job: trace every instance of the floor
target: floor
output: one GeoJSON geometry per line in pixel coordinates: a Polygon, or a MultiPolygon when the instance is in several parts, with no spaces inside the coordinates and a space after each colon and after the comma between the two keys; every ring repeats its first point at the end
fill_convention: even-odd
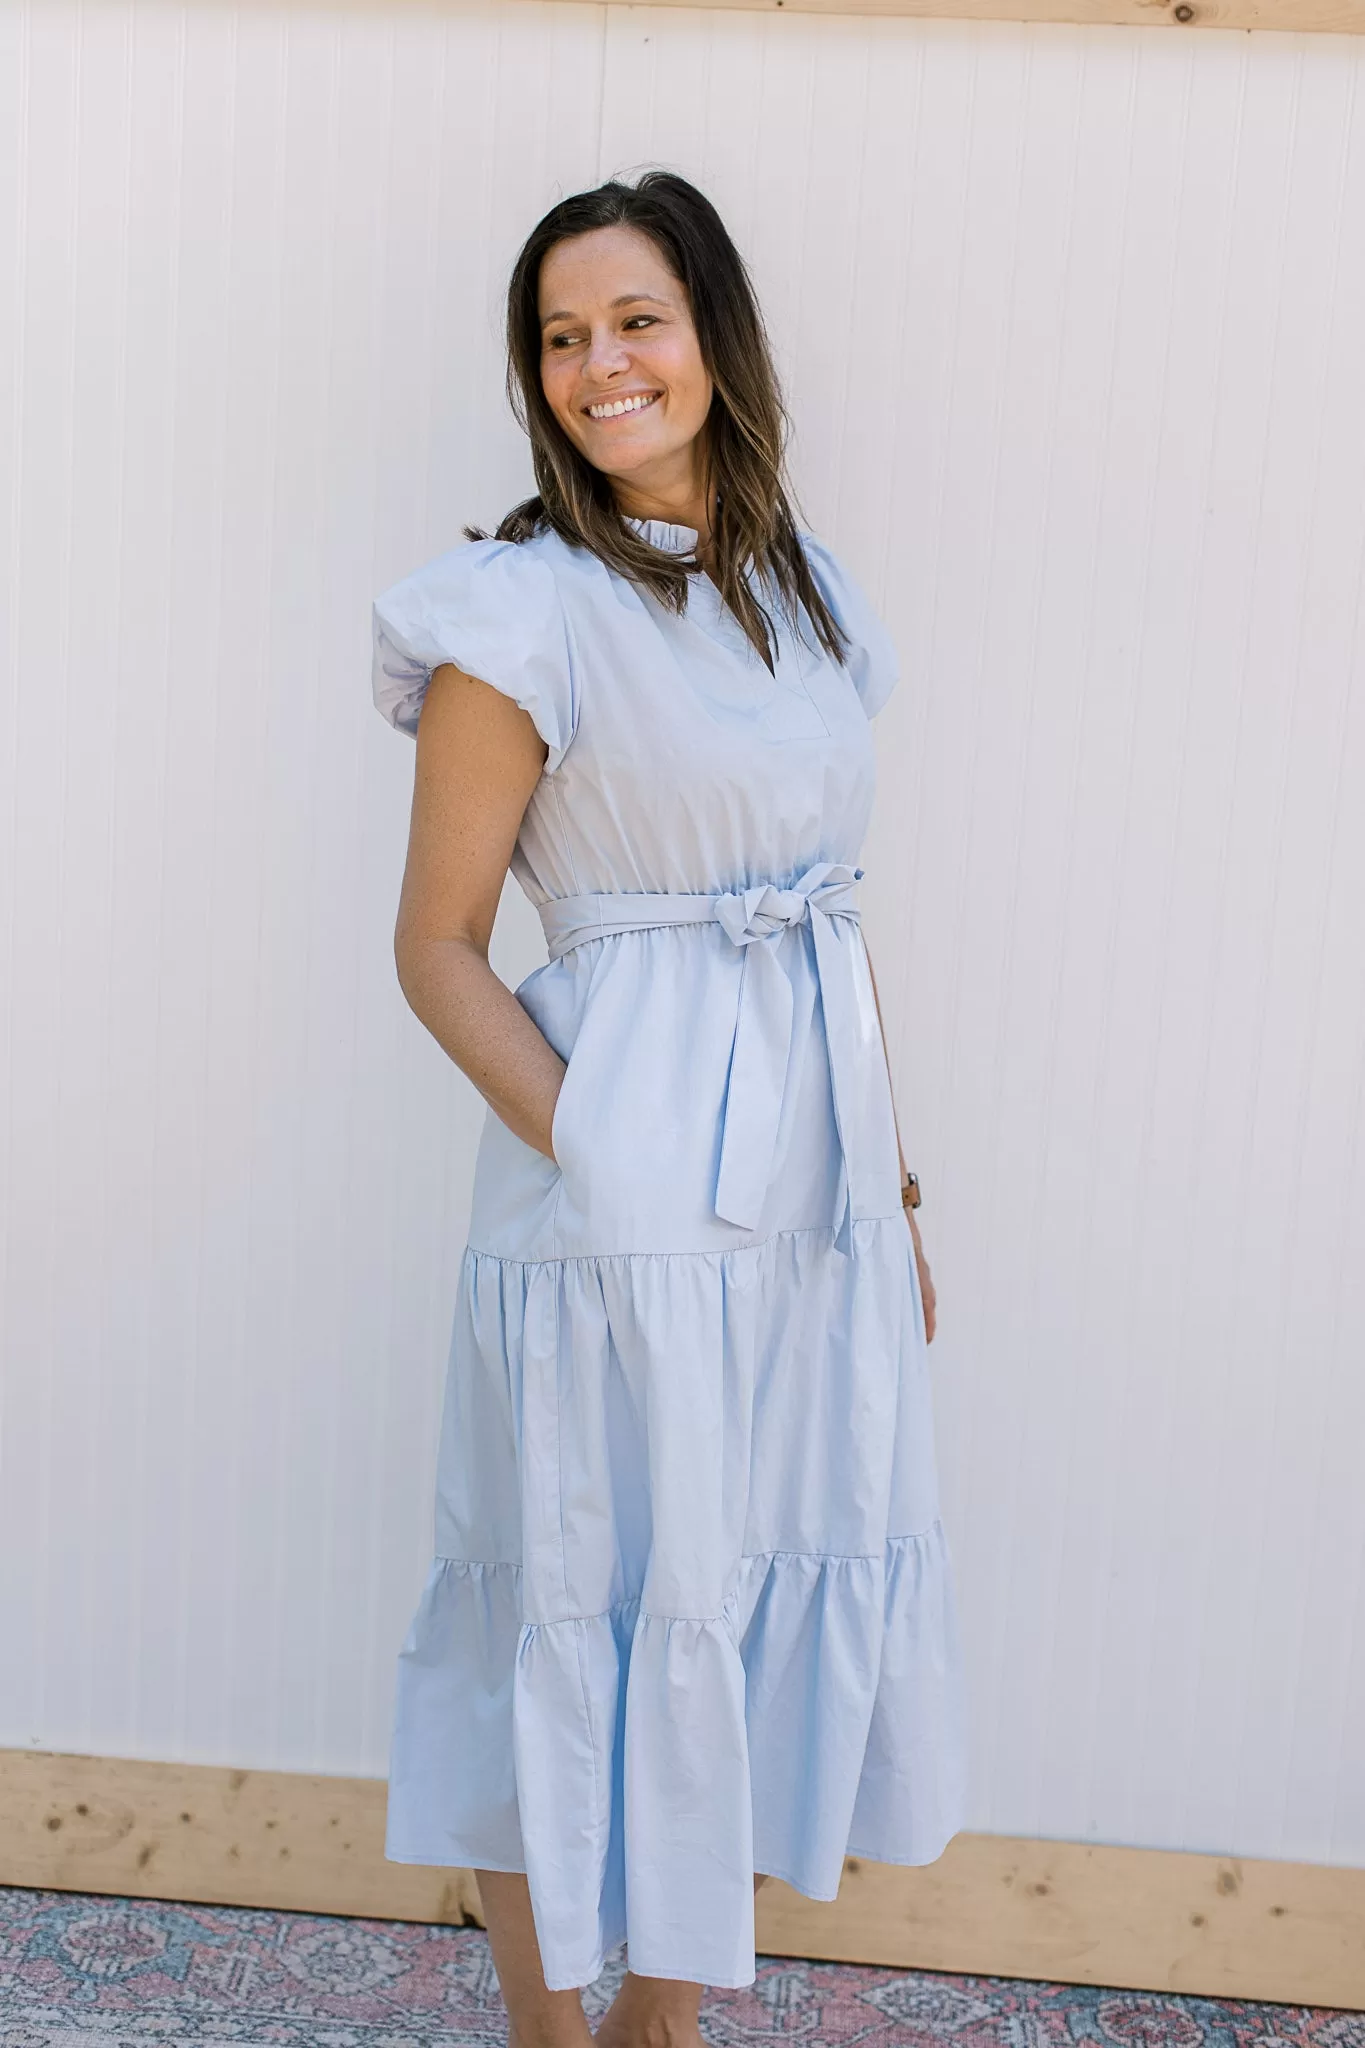
{"type": "MultiPolygon", "coordinates": [[[[477,1931],[0,1889],[0,2043],[5,2048],[178,2048],[207,2043],[262,2048],[504,2048],[506,2026],[485,1941],[477,1931]]],[[[929,2048],[1058,2048],[1079,2042],[1117,2048],[1365,2048],[1365,2014],[768,1959],[749,1990],[711,1994],[703,2010],[703,2030],[715,2048],[779,2042],[806,2048],[929,2048]]],[[[604,2009],[621,1971],[619,1962],[586,1997],[591,2015],[604,2009]]]]}

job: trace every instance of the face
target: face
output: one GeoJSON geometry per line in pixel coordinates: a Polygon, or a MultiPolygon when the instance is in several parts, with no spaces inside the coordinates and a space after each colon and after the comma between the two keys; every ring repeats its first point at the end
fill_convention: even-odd
{"type": "Polygon", "coordinates": [[[546,399],[563,430],[592,465],[616,481],[624,503],[664,494],[675,499],[692,490],[701,471],[702,435],[711,406],[713,386],[702,359],[687,294],[652,240],[636,229],[618,226],[593,231],[556,244],[542,261],[539,283],[539,308],[542,326],[541,379],[546,399]]]}

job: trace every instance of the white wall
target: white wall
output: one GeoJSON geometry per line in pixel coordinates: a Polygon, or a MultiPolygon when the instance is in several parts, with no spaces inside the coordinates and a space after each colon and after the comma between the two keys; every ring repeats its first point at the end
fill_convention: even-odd
{"type": "MultiPolygon", "coordinates": [[[[498,293],[518,237],[550,200],[611,170],[663,159],[707,185],[752,257],[789,379],[806,509],[885,601],[905,655],[906,685],[879,728],[883,796],[868,859],[872,930],[944,1311],[936,1358],[947,1511],[959,1566],[974,1699],[977,1828],[1365,1863],[1365,1168],[1365,712],[1359,608],[1365,528],[1365,42],[546,6],[0,1],[0,336],[0,505],[13,717],[4,723],[6,1185],[0,1743],[341,1771],[382,1771],[392,1658],[426,1562],[435,1423],[479,1107],[400,1002],[389,951],[413,754],[368,708],[369,596],[522,487],[522,448],[499,403],[498,293]]],[[[525,913],[501,939],[513,976],[537,956],[525,913]]]]}

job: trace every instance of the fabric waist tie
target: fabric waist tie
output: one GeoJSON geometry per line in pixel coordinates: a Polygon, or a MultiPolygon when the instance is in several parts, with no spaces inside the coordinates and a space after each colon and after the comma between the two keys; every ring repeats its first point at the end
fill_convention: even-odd
{"type": "Polygon", "coordinates": [[[810,924],[827,1041],[835,1116],[845,1169],[843,1197],[835,1223],[838,1248],[849,1251],[853,1208],[873,1205],[875,1191],[869,1183],[870,1164],[860,1157],[861,1120],[854,1114],[860,1091],[847,1063],[861,1055],[854,957],[835,932],[833,920],[861,921],[856,896],[862,869],[824,862],[811,867],[787,890],[768,884],[728,894],[596,893],[551,900],[539,908],[551,960],[588,941],[628,932],[716,922],[743,955],[714,1206],[718,1217],[743,1229],[756,1230],[773,1176],[779,1124],[791,1049],[793,1014],[792,986],[775,953],[785,933],[805,922],[810,924]]]}

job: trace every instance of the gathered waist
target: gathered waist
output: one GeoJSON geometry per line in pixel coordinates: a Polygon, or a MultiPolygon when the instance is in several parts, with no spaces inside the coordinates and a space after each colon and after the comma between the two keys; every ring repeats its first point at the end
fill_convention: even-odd
{"type": "Polygon", "coordinates": [[[742,954],[714,1204],[716,1216],[743,1229],[758,1229],[773,1175],[793,1034],[793,987],[776,951],[784,937],[805,924],[811,931],[829,1061],[833,1103],[844,1167],[838,1213],[832,1220],[840,1249],[850,1249],[852,1215],[874,1191],[875,1167],[858,1104],[861,1094],[857,1064],[864,1055],[864,1033],[860,1028],[857,952],[838,936],[835,923],[858,925],[857,886],[863,871],[840,863],[820,863],[805,871],[789,888],[770,884],[715,895],[657,892],[598,892],[551,900],[539,909],[552,960],[594,939],[670,927],[717,924],[742,954]]]}
{"type": "Polygon", "coordinates": [[[823,916],[860,920],[856,889],[863,871],[843,864],[821,863],[805,871],[790,888],[764,883],[739,891],[713,894],[660,892],[591,892],[547,901],[538,911],[552,960],[580,945],[607,936],[670,927],[717,923],[737,947],[778,938],[786,930],[823,916]]]}

